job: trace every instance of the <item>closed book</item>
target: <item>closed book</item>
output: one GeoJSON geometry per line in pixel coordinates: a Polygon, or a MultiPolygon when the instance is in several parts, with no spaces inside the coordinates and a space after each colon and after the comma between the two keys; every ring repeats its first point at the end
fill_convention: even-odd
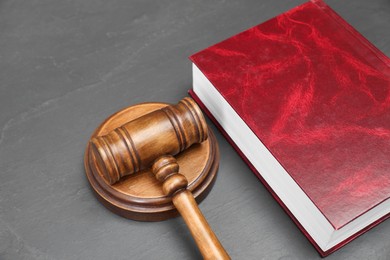
{"type": "Polygon", "coordinates": [[[224,135],[316,248],[322,256],[326,256],[389,217],[390,203],[390,60],[322,1],[313,0],[292,9],[278,16],[190,56],[193,63],[193,88],[189,93],[213,120],[224,135]]]}

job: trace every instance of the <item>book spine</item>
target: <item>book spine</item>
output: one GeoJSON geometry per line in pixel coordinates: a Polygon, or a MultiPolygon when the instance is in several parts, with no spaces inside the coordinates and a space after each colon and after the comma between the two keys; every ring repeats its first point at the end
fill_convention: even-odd
{"type": "Polygon", "coordinates": [[[324,251],[319,247],[309,234],[300,223],[289,210],[280,198],[276,194],[273,190],[264,179],[261,175],[251,163],[226,132],[203,103],[192,89],[187,92],[196,101],[203,111],[210,119],[213,122],[220,132],[232,146],[256,176],[271,194],[273,197],[294,222],[300,230],[307,238],[322,257],[325,257],[329,255],[342,247],[361,235],[365,233],[390,217],[390,213],[382,217],[369,225],[341,242],[328,250],[324,251]]]}
{"type": "Polygon", "coordinates": [[[354,234],[338,244],[326,251],[324,251],[318,246],[314,240],[289,210],[282,201],[268,184],[262,177],[260,173],[256,169],[250,162],[247,158],[221,126],[202,102],[193,90],[189,90],[189,94],[198,104],[204,112],[216,126],[220,132],[232,146],[256,176],[271,194],[273,197],[290,217],[293,221],[307,238],[322,257],[325,257],[342,247],[348,243],[371,229],[384,221],[390,217],[390,213],[382,217],[368,226],[354,234]]]}
{"type": "Polygon", "coordinates": [[[369,63],[378,68],[385,74],[390,76],[390,58],[388,57],[376,47],[367,39],[345,20],[324,2],[321,0],[310,0],[315,5],[332,19],[348,33],[352,36],[351,39],[355,39],[354,43],[351,42],[351,46],[353,46],[356,51],[363,55],[369,63]]]}

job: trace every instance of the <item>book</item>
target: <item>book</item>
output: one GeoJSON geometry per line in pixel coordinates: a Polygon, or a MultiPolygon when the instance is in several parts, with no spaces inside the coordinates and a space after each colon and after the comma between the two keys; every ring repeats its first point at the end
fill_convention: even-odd
{"type": "Polygon", "coordinates": [[[327,5],[323,1],[315,0],[305,3],[273,18],[190,56],[193,66],[193,88],[189,92],[209,116],[257,176],[269,190],[322,256],[326,256],[389,217],[390,203],[390,60],[327,5]]]}

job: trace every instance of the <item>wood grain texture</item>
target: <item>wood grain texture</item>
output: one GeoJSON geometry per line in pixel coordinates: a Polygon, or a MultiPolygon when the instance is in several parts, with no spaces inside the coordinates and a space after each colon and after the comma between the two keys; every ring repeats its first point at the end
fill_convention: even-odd
{"type": "MultiPolygon", "coordinates": [[[[91,152],[96,161],[99,172],[109,184],[114,184],[124,177],[148,168],[155,159],[163,155],[175,155],[183,151],[194,144],[201,143],[207,139],[208,135],[208,128],[202,113],[196,103],[191,98],[187,97],[181,100],[177,105],[169,105],[147,113],[137,118],[130,120],[126,117],[120,117],[123,121],[118,123],[119,126],[108,133],[100,136],[94,136],[91,140],[91,152]]],[[[142,106],[146,109],[148,106],[142,106]]]]}
{"type": "MultiPolygon", "coordinates": [[[[175,208],[156,202],[156,194],[163,193],[165,201],[171,201],[184,219],[204,259],[213,260],[222,260],[230,258],[200,211],[192,193],[188,189],[189,182],[185,176],[179,173],[179,164],[173,156],[197,144],[199,145],[206,141],[209,145],[195,155],[205,158],[206,165],[218,165],[219,157],[213,147],[217,145],[211,134],[210,142],[207,142],[208,134],[208,128],[202,113],[196,103],[190,98],[186,97],[176,105],[166,105],[162,104],[156,109],[156,103],[135,105],[122,110],[110,117],[96,130],[87,146],[84,158],[87,177],[99,200],[108,208],[119,215],[138,220],[160,220],[174,215],[175,208]],[[161,182],[162,186],[155,186],[148,175],[140,174],[139,179],[127,178],[137,174],[142,170],[147,171],[151,166],[155,179],[161,182]],[[103,136],[96,133],[100,128],[109,128],[112,130],[103,136]],[[121,192],[112,187],[119,182],[127,182],[119,187],[127,187],[121,192]],[[127,192],[130,185],[137,187],[140,192],[127,192]],[[137,118],[131,114],[135,110],[142,110],[141,114],[137,113],[137,118]],[[106,125],[115,118],[116,125],[106,125]],[[150,193],[145,197],[144,189],[150,193]]],[[[215,167],[206,167],[199,171],[195,171],[198,167],[190,152],[182,156],[184,163],[191,165],[188,171],[195,175],[195,182],[199,183],[203,192],[209,189],[211,182],[201,180],[214,180],[216,172],[215,167]]]]}
{"type": "MultiPolygon", "coordinates": [[[[202,258],[181,217],[155,223],[130,221],[109,212],[96,200],[85,176],[82,156],[91,133],[102,119],[130,104],[153,101],[173,103],[184,97],[191,86],[191,64],[187,57],[194,53],[304,2],[300,0],[275,1],[271,0],[234,0],[230,1],[214,0],[184,1],[180,0],[142,1],[115,0],[109,1],[88,0],[84,1],[40,1],[3,0],[1,5],[0,116],[0,259],[9,260],[34,259],[92,259],[96,260],[117,259],[151,260],[174,259],[198,260],[202,258]]],[[[221,160],[217,181],[207,197],[199,206],[232,258],[241,260],[274,259],[292,260],[301,259],[321,259],[311,245],[257,180],[241,159],[213,126],[209,124],[220,146],[221,160]]],[[[354,1],[326,1],[385,53],[390,56],[390,4],[388,0],[354,1]]],[[[390,253],[390,222],[385,222],[325,260],[353,260],[374,259],[387,260],[390,253]]]]}
{"type": "MultiPolygon", "coordinates": [[[[99,201],[109,209],[115,213],[127,218],[144,221],[158,221],[173,217],[178,214],[172,202],[171,198],[163,193],[161,184],[153,175],[149,167],[135,173],[131,174],[127,172],[121,173],[128,176],[123,177],[114,184],[110,184],[110,179],[105,178],[110,175],[101,157],[98,161],[97,157],[101,156],[105,158],[106,154],[93,153],[91,142],[88,142],[84,158],[84,163],[87,177],[99,201]]],[[[214,183],[219,163],[219,150],[214,135],[211,131],[204,129],[208,134],[209,138],[201,143],[193,145],[176,156],[179,164],[188,181],[188,189],[193,193],[195,198],[199,202],[203,200],[210,190],[214,183]]],[[[133,122],[139,122],[136,120],[146,115],[149,116],[166,108],[169,104],[159,103],[143,103],[125,108],[115,113],[106,119],[94,132],[91,137],[91,141],[101,136],[106,136],[123,125],[133,122]]],[[[126,154],[115,155],[124,158],[131,155],[125,153],[126,154]]],[[[106,146],[107,150],[113,149],[106,146]]],[[[162,114],[157,113],[157,117],[162,114]]],[[[151,142],[155,145],[154,141],[151,142]]]]}
{"type": "Polygon", "coordinates": [[[176,160],[173,156],[167,155],[169,156],[161,156],[153,163],[152,170],[157,179],[163,183],[162,189],[165,195],[172,197],[173,203],[183,218],[189,229],[204,259],[211,260],[216,260],[231,259],[214,233],[203,215],[199,209],[197,204],[192,194],[187,188],[188,182],[185,176],[179,173],[179,166],[176,160]]]}

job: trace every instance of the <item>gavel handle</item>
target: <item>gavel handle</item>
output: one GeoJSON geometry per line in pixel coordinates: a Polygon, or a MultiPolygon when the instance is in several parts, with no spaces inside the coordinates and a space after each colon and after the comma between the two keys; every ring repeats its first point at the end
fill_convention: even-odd
{"type": "Polygon", "coordinates": [[[222,260],[231,259],[212,230],[199,208],[191,192],[186,189],[188,184],[187,178],[178,172],[179,167],[174,157],[170,156],[162,156],[154,162],[152,169],[157,179],[163,182],[163,191],[165,195],[172,196],[172,201],[176,208],[183,218],[191,233],[204,259],[222,260]]]}
{"type": "Polygon", "coordinates": [[[187,190],[183,190],[183,191],[176,193],[172,198],[173,203],[183,218],[189,229],[204,259],[230,259],[227,253],[212,230],[199,208],[191,192],[187,190]]]}

